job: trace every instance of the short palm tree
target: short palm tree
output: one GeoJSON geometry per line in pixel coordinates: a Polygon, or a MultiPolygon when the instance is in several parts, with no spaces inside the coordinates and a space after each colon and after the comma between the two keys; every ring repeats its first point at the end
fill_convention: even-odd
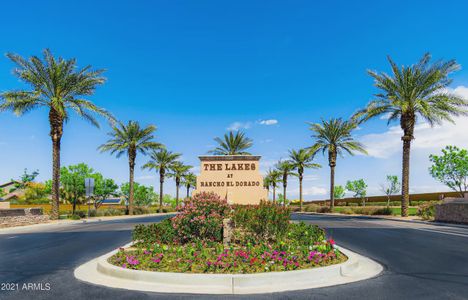
{"type": "Polygon", "coordinates": [[[328,159],[330,170],[330,208],[333,209],[334,205],[334,191],[335,171],[336,163],[338,155],[342,156],[343,152],[354,155],[354,152],[360,152],[365,154],[367,153],[362,144],[354,139],[352,136],[352,131],[357,128],[357,123],[351,120],[349,121],[342,120],[341,118],[333,118],[327,121],[323,120],[319,123],[310,124],[310,129],[313,133],[312,137],[315,139],[314,145],[309,148],[314,155],[321,150],[323,154],[328,153],[328,159]]]}
{"type": "Polygon", "coordinates": [[[189,173],[185,173],[182,178],[182,184],[185,186],[186,190],[186,198],[189,198],[190,194],[190,189],[195,187],[197,178],[195,174],[191,172],[187,172],[189,173]]]}
{"type": "Polygon", "coordinates": [[[367,71],[374,79],[375,85],[381,92],[376,95],[376,99],[370,102],[366,107],[355,114],[354,118],[360,122],[366,121],[377,116],[388,115],[388,122],[399,121],[403,133],[402,140],[403,144],[402,175],[402,216],[408,216],[409,190],[410,154],[411,142],[414,138],[414,127],[419,119],[424,120],[432,126],[446,121],[453,122],[453,116],[466,115],[468,103],[464,99],[446,91],[452,80],[447,77],[460,67],[455,60],[440,61],[430,64],[431,55],[426,53],[416,65],[399,67],[389,56],[388,58],[393,74],[380,73],[373,71],[367,71]]]}
{"type": "Polygon", "coordinates": [[[250,153],[245,151],[253,145],[251,138],[246,137],[244,132],[237,131],[236,133],[230,131],[229,133],[224,135],[223,139],[219,137],[213,139],[219,144],[216,148],[208,152],[215,155],[250,155],[250,153]]]}
{"type": "Polygon", "coordinates": [[[179,189],[181,182],[181,181],[185,175],[189,173],[189,171],[192,167],[193,166],[185,165],[182,163],[177,161],[172,165],[170,167],[170,173],[168,173],[168,177],[170,177],[174,178],[176,185],[176,206],[180,205],[179,204],[179,189]]]}
{"type": "Polygon", "coordinates": [[[116,154],[117,158],[121,157],[124,153],[128,156],[129,170],[129,214],[133,215],[134,191],[134,173],[136,157],[138,153],[145,155],[147,154],[149,150],[163,148],[162,144],[158,143],[154,141],[154,133],[157,127],[153,125],[149,125],[145,127],[141,127],[139,123],[135,121],[130,121],[126,124],[119,123],[115,126],[113,126],[112,131],[108,133],[109,140],[98,148],[102,152],[109,152],[113,155],[116,154]]]}
{"type": "Polygon", "coordinates": [[[289,176],[291,175],[294,176],[298,175],[292,171],[294,171],[294,167],[291,161],[287,160],[283,160],[283,161],[280,160],[276,165],[277,172],[278,171],[281,175],[281,181],[283,188],[283,206],[286,206],[287,198],[286,193],[287,189],[288,177],[289,176]]]}
{"type": "Polygon", "coordinates": [[[34,109],[43,107],[47,109],[50,128],[50,135],[52,142],[53,161],[52,180],[52,204],[51,219],[57,219],[59,212],[60,190],[60,149],[64,123],[70,119],[70,111],[74,111],[79,116],[88,121],[94,126],[100,127],[94,115],[100,115],[110,120],[114,120],[111,114],[104,109],[97,106],[85,98],[93,94],[97,86],[101,85],[106,81],[102,75],[105,70],[92,70],[90,65],[77,70],[76,59],[55,58],[47,48],[43,53],[43,59],[36,56],[26,59],[16,54],[8,53],[7,57],[15,63],[14,75],[27,84],[31,89],[23,90],[8,91],[1,94],[0,103],[0,111],[11,110],[19,116],[34,109]]]}
{"type": "Polygon", "coordinates": [[[165,149],[155,150],[150,154],[150,161],[143,165],[142,169],[154,170],[159,173],[160,177],[160,196],[159,194],[160,200],[160,205],[159,210],[162,214],[163,198],[164,194],[163,193],[163,186],[166,174],[166,173],[176,162],[180,158],[181,154],[172,152],[165,149]]]}
{"type": "Polygon", "coordinates": [[[267,172],[265,178],[267,178],[267,183],[272,187],[273,203],[276,203],[276,190],[277,186],[281,179],[282,174],[277,170],[271,169],[267,172]]]}
{"type": "Polygon", "coordinates": [[[307,168],[312,168],[316,169],[321,167],[321,165],[313,162],[314,157],[313,153],[309,150],[303,149],[298,150],[289,150],[289,159],[292,165],[295,171],[296,169],[299,180],[299,184],[300,206],[300,211],[303,212],[303,186],[302,186],[304,170],[307,168]]]}

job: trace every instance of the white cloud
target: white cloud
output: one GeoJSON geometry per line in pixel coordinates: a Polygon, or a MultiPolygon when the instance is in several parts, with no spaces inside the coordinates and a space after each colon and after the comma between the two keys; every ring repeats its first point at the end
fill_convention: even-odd
{"type": "Polygon", "coordinates": [[[264,120],[260,120],[259,123],[259,124],[263,125],[267,125],[267,126],[271,125],[275,125],[278,124],[278,120],[274,119],[268,119],[264,120]]]}
{"type": "MultiPolygon", "coordinates": [[[[468,128],[468,117],[459,117],[454,118],[455,124],[448,122],[432,127],[426,123],[420,123],[416,125],[414,133],[415,139],[412,144],[413,150],[422,149],[438,150],[448,145],[456,145],[460,147],[468,147],[468,138],[466,134],[466,128],[468,128]]],[[[393,155],[401,153],[402,143],[401,141],[402,131],[399,125],[390,127],[386,132],[374,134],[368,134],[361,137],[360,141],[365,145],[369,155],[378,158],[387,158],[393,155]]],[[[468,99],[468,87],[460,86],[450,91],[460,96],[468,99]]]]}
{"type": "Polygon", "coordinates": [[[136,181],[140,180],[144,181],[147,180],[151,180],[156,179],[156,176],[154,175],[141,175],[143,176],[139,176],[135,178],[136,181]]]}
{"type": "MultiPolygon", "coordinates": [[[[311,187],[307,187],[303,188],[303,195],[306,196],[318,196],[327,195],[328,191],[327,189],[322,187],[317,187],[313,186],[311,187]]],[[[294,192],[298,193],[298,190],[294,192]]]]}
{"type": "Polygon", "coordinates": [[[315,181],[319,180],[319,176],[318,175],[314,175],[310,174],[308,175],[304,175],[303,180],[304,181],[315,181]]]}
{"type": "Polygon", "coordinates": [[[244,122],[238,121],[231,123],[226,129],[230,131],[237,131],[241,129],[249,129],[253,126],[258,124],[261,125],[269,126],[278,124],[278,120],[274,119],[264,119],[266,120],[261,120],[253,122],[254,121],[248,121],[244,122]]]}
{"type": "Polygon", "coordinates": [[[237,131],[241,129],[247,129],[251,128],[252,124],[252,122],[241,122],[237,121],[232,123],[227,128],[227,130],[232,131],[237,131]]]}

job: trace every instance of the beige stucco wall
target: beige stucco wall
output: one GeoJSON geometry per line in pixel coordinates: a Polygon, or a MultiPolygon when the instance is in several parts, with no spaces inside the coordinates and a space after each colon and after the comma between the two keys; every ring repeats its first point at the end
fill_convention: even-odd
{"type": "Polygon", "coordinates": [[[262,200],[267,200],[267,191],[263,186],[263,178],[259,170],[259,164],[260,156],[234,155],[230,156],[200,156],[201,165],[200,166],[200,174],[197,178],[197,183],[195,193],[206,191],[207,192],[213,191],[222,197],[227,199],[229,203],[236,204],[257,204],[262,200]]]}

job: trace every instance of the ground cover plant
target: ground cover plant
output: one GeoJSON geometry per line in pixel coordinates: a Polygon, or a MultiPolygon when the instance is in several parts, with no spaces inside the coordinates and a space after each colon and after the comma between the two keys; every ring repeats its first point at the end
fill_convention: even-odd
{"type": "Polygon", "coordinates": [[[329,265],[345,261],[346,257],[336,247],[333,239],[326,239],[324,230],[316,226],[303,223],[293,223],[289,221],[290,210],[265,201],[258,205],[244,206],[238,205],[232,206],[215,194],[211,193],[199,193],[179,208],[179,213],[174,217],[155,224],[136,226],[133,233],[134,247],[127,249],[120,249],[108,262],[123,268],[153,271],[201,273],[250,273],[297,270],[329,265]],[[229,241],[226,240],[226,230],[229,230],[229,241]],[[231,225],[226,228],[226,221],[231,225]]]}

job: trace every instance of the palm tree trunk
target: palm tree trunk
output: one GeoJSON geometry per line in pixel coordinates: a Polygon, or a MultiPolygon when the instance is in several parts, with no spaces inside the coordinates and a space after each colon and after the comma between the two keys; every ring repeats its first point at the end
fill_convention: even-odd
{"type": "Polygon", "coordinates": [[[186,187],[187,191],[186,189],[186,197],[188,200],[189,197],[190,187],[188,184],[186,187]]]}
{"type": "MultiPolygon", "coordinates": [[[[51,134],[53,151],[52,184],[52,202],[51,219],[59,219],[59,213],[60,191],[60,154],[62,131],[62,125],[51,125],[51,134]]],[[[51,123],[61,122],[56,119],[51,121],[51,123]]]]}
{"type": "Polygon", "coordinates": [[[287,182],[284,182],[283,185],[283,207],[287,206],[286,205],[286,198],[287,200],[286,196],[287,186],[287,182]]]}
{"type": "Polygon", "coordinates": [[[273,204],[276,204],[276,187],[274,184],[273,189],[273,204]]]}
{"type": "Polygon", "coordinates": [[[406,135],[402,137],[403,143],[403,147],[402,170],[402,193],[401,212],[401,216],[405,217],[408,216],[409,191],[409,185],[410,163],[410,154],[411,142],[412,138],[406,135]]]}
{"type": "Polygon", "coordinates": [[[163,191],[164,175],[164,171],[160,171],[160,194],[159,198],[160,198],[159,208],[159,212],[162,213],[163,199],[163,191]]]}
{"type": "Polygon", "coordinates": [[[176,180],[176,207],[178,206],[179,200],[179,187],[180,183],[176,180]]]}
{"type": "Polygon", "coordinates": [[[330,208],[332,212],[334,208],[334,196],[335,178],[335,166],[330,166],[330,208]]]}
{"type": "Polygon", "coordinates": [[[133,215],[133,211],[134,195],[134,169],[135,163],[130,158],[129,165],[129,209],[129,215],[133,215]]]}
{"type": "Polygon", "coordinates": [[[302,179],[302,174],[299,174],[299,186],[300,202],[300,212],[304,211],[303,210],[303,194],[302,189],[303,191],[302,183],[303,177],[302,179]]]}

